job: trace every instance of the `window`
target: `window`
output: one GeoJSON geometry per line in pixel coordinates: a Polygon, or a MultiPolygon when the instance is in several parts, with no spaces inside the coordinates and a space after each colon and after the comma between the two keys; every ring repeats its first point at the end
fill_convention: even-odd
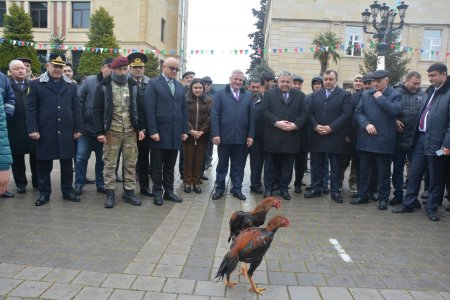
{"type": "Polygon", "coordinates": [[[48,7],[47,2],[30,2],[30,13],[32,20],[33,27],[40,28],[47,28],[47,17],[48,7]]]}
{"type": "Polygon", "coordinates": [[[164,42],[165,42],[165,37],[166,23],[165,19],[162,18],[161,21],[161,41],[164,42]]]}
{"type": "Polygon", "coordinates": [[[88,2],[72,2],[72,28],[89,28],[90,14],[90,3],[88,2]]]}
{"type": "Polygon", "coordinates": [[[0,1],[0,27],[3,27],[4,25],[4,14],[6,14],[7,13],[6,8],[6,1],[0,1]]]}
{"type": "Polygon", "coordinates": [[[440,50],[441,42],[441,30],[424,30],[424,35],[422,47],[423,50],[422,55],[422,59],[426,60],[430,60],[437,61],[439,56],[439,55],[435,52],[440,50]]]}
{"type": "Polygon", "coordinates": [[[361,27],[347,26],[346,29],[346,55],[351,56],[361,56],[362,52],[363,34],[363,28],[361,27]]]}

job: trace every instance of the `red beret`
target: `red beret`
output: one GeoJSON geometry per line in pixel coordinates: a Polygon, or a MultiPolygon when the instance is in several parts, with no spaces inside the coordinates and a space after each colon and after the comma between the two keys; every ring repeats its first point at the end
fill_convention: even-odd
{"type": "Polygon", "coordinates": [[[128,66],[128,59],[125,57],[119,56],[114,59],[111,65],[112,69],[117,68],[125,66],[128,66]]]}

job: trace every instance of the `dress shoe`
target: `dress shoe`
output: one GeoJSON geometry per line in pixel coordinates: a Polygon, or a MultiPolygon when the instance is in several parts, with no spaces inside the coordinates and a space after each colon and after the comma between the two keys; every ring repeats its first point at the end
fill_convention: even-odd
{"type": "Polygon", "coordinates": [[[198,194],[200,194],[202,191],[200,186],[199,185],[195,185],[193,189],[194,192],[198,194]]]}
{"type": "Polygon", "coordinates": [[[298,194],[302,193],[302,189],[301,186],[296,186],[294,190],[295,193],[298,194]]]}
{"type": "Polygon", "coordinates": [[[359,197],[354,199],[350,201],[350,204],[356,205],[359,204],[364,204],[369,202],[369,196],[364,196],[366,197],[359,197]]]}
{"type": "Polygon", "coordinates": [[[287,192],[289,191],[280,191],[280,196],[285,200],[291,200],[291,197],[289,193],[287,192]]]}
{"type": "Polygon", "coordinates": [[[329,194],[330,192],[329,188],[325,186],[322,188],[323,195],[324,194],[329,194]]]}
{"type": "Polygon", "coordinates": [[[440,220],[436,212],[429,212],[431,213],[427,213],[428,219],[431,221],[438,221],[440,220]]]}
{"type": "Polygon", "coordinates": [[[180,203],[182,202],[182,198],[178,196],[172,192],[165,192],[163,198],[164,200],[168,200],[174,202],[180,203]]]}
{"type": "Polygon", "coordinates": [[[107,194],[105,187],[101,186],[99,187],[97,187],[97,192],[103,194],[107,194]]]}
{"type": "Polygon", "coordinates": [[[80,202],[80,199],[79,195],[78,195],[73,191],[74,192],[70,192],[66,194],[63,194],[63,199],[64,199],[68,200],[72,202],[80,202]]]}
{"type": "Polygon", "coordinates": [[[309,185],[305,187],[305,190],[308,191],[312,190],[312,186],[310,185],[309,185]]]}
{"type": "Polygon", "coordinates": [[[200,179],[204,180],[208,180],[209,178],[204,174],[206,173],[202,172],[200,178],[200,179]]]}
{"type": "Polygon", "coordinates": [[[272,195],[272,191],[268,190],[265,190],[263,196],[265,198],[273,196],[272,195]]]}
{"type": "Polygon", "coordinates": [[[399,214],[404,213],[410,213],[414,212],[414,208],[409,207],[405,205],[403,205],[398,208],[393,210],[392,212],[395,213],[399,214]]]}
{"type": "Polygon", "coordinates": [[[50,199],[49,196],[44,195],[40,195],[36,201],[35,202],[35,206],[41,206],[49,202],[50,199]]]}
{"type": "Polygon", "coordinates": [[[392,206],[400,204],[402,204],[402,199],[399,197],[395,196],[390,200],[389,201],[389,205],[392,206]]]}
{"type": "Polygon", "coordinates": [[[419,200],[417,198],[412,204],[411,206],[415,209],[421,209],[422,206],[421,205],[419,200]]]}
{"type": "Polygon", "coordinates": [[[304,195],[305,198],[310,198],[321,197],[321,192],[319,191],[309,190],[311,191],[306,192],[304,195]]]}
{"type": "Polygon", "coordinates": [[[20,186],[18,187],[17,188],[17,193],[26,193],[26,187],[20,186]]]}
{"type": "Polygon", "coordinates": [[[126,202],[132,205],[136,206],[140,206],[142,203],[140,199],[136,196],[132,190],[125,190],[122,196],[122,197],[125,201],[126,202]]]}
{"type": "Polygon", "coordinates": [[[232,192],[232,196],[239,199],[240,200],[246,200],[246,196],[241,193],[243,192],[238,191],[236,192],[232,192]]]}
{"type": "Polygon", "coordinates": [[[154,205],[161,206],[163,205],[163,199],[161,193],[157,192],[159,193],[154,193],[154,205]]]}
{"type": "Polygon", "coordinates": [[[113,189],[107,189],[106,192],[107,195],[104,206],[106,208],[113,208],[115,203],[115,193],[113,189]]]}
{"type": "Polygon", "coordinates": [[[82,188],[84,188],[80,185],[75,185],[74,190],[75,194],[77,195],[81,195],[82,193],[82,188]]]}
{"type": "Polygon", "coordinates": [[[381,200],[379,200],[379,202],[378,209],[381,210],[386,210],[388,207],[388,201],[385,199],[381,200]]]}
{"type": "Polygon", "coordinates": [[[420,195],[421,199],[428,199],[428,191],[425,190],[421,195],[421,197],[420,195]]]}
{"type": "Polygon", "coordinates": [[[86,177],[85,182],[85,184],[94,184],[97,182],[94,180],[90,179],[86,177]]]}
{"type": "Polygon", "coordinates": [[[14,198],[15,196],[15,194],[11,192],[7,191],[5,191],[0,197],[5,198],[14,198]]]}
{"type": "Polygon", "coordinates": [[[354,194],[350,196],[352,197],[350,198],[354,199],[359,198],[359,194],[357,193],[354,194]]]}
{"type": "Polygon", "coordinates": [[[141,189],[140,187],[140,193],[144,195],[149,197],[153,197],[154,195],[150,189],[151,188],[146,187],[142,187],[141,189]]]}
{"type": "Polygon", "coordinates": [[[116,175],[116,182],[124,182],[124,180],[122,176],[118,175],[116,175]]]}
{"type": "Polygon", "coordinates": [[[343,199],[341,193],[331,193],[331,199],[332,199],[337,203],[343,203],[343,199]]]}
{"type": "Polygon", "coordinates": [[[214,191],[216,192],[212,195],[212,199],[215,200],[217,200],[221,198],[223,196],[224,192],[222,191],[214,191]]]}
{"type": "Polygon", "coordinates": [[[191,193],[191,186],[189,185],[184,185],[184,192],[187,193],[191,193]]]}
{"type": "Polygon", "coordinates": [[[262,190],[261,186],[251,186],[250,188],[252,192],[256,193],[257,194],[263,194],[263,190],[262,190]]]}
{"type": "Polygon", "coordinates": [[[373,193],[369,194],[369,198],[373,201],[378,201],[378,193],[374,192],[376,193],[373,193]]]}

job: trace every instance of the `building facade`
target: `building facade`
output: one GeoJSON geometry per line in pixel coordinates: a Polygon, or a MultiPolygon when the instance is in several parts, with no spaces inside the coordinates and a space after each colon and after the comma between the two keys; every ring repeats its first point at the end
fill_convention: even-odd
{"type": "MultiPolygon", "coordinates": [[[[343,48],[338,51],[341,57],[337,64],[331,62],[329,68],[337,70],[339,74],[339,85],[346,87],[351,84],[354,75],[359,73],[359,65],[363,63],[363,50],[370,46],[369,39],[371,35],[364,33],[361,13],[372,4],[372,0],[353,1],[349,0],[268,0],[265,25],[265,49],[290,49],[281,53],[268,51],[266,57],[271,68],[277,73],[285,69],[302,76],[305,80],[304,86],[306,91],[310,91],[311,87],[309,83],[312,77],[320,73],[320,65],[318,60],[314,60],[310,50],[311,44],[317,33],[331,31],[336,33],[343,41],[343,48]]],[[[447,11],[448,0],[417,0],[413,1],[405,1],[409,6],[406,12],[405,23],[401,32],[401,46],[410,49],[407,54],[413,59],[407,68],[420,72],[424,77],[422,81],[425,86],[429,84],[426,75],[426,70],[429,65],[435,62],[442,62],[449,66],[450,56],[450,16],[447,11]]],[[[377,1],[386,3],[391,7],[397,7],[401,2],[397,0],[377,1]]],[[[396,24],[400,21],[397,15],[396,24]]]]}
{"type": "MultiPolygon", "coordinates": [[[[73,1],[50,0],[44,1],[24,0],[16,1],[0,1],[0,25],[3,25],[3,14],[7,12],[10,5],[16,3],[23,7],[25,11],[29,13],[33,22],[33,33],[36,44],[46,44],[50,49],[49,40],[52,33],[65,36],[65,45],[77,47],[84,45],[88,40],[87,35],[90,24],[90,15],[101,7],[105,8],[114,19],[115,25],[114,31],[119,43],[120,48],[142,50],[166,50],[165,52],[156,52],[162,61],[167,56],[174,56],[182,61],[182,68],[185,64],[185,54],[179,50],[186,48],[187,38],[188,5],[190,0],[126,0],[97,0],[85,1],[81,0],[73,1]]],[[[80,51],[72,51],[72,60],[76,66],[80,51]]],[[[37,49],[40,54],[46,53],[46,49],[37,49]]]]}

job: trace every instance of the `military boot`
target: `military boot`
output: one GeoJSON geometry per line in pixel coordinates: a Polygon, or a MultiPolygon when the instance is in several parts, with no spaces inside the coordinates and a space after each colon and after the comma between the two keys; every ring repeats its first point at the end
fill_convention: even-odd
{"type": "Polygon", "coordinates": [[[125,201],[126,202],[131,204],[137,206],[141,205],[141,200],[136,196],[132,190],[125,190],[122,196],[122,197],[125,201]]]}
{"type": "Polygon", "coordinates": [[[106,195],[105,208],[112,208],[114,207],[115,199],[115,195],[114,190],[110,189],[107,189],[106,191],[107,197],[106,195]]]}

